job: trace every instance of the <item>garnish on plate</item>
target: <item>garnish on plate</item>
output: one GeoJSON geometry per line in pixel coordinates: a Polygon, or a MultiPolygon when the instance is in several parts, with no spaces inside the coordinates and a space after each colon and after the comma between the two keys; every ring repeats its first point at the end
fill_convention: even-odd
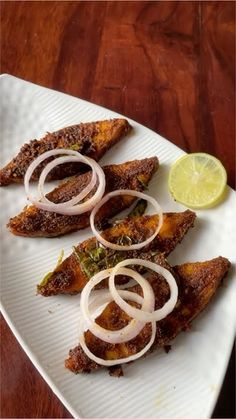
{"type": "MultiPolygon", "coordinates": [[[[53,274],[46,285],[38,284],[38,293],[44,296],[63,294],[72,294],[79,293],[95,272],[113,266],[120,261],[128,257],[142,257],[143,259],[152,260],[156,253],[162,253],[168,256],[181,241],[189,229],[193,226],[196,216],[194,212],[187,210],[188,211],[177,213],[164,213],[162,226],[156,238],[151,242],[149,246],[143,249],[126,252],[122,251],[117,252],[111,249],[105,248],[99,253],[100,258],[98,263],[91,258],[91,252],[99,246],[95,237],[90,238],[74,247],[74,251],[53,271],[53,274]],[[82,261],[86,261],[84,265],[82,261]]],[[[103,231],[104,238],[116,244],[121,236],[127,236],[135,243],[142,241],[154,232],[157,224],[158,219],[158,215],[145,215],[140,217],[128,218],[116,225],[103,231]]],[[[106,286],[103,282],[101,285],[106,286]]]]}
{"type": "Polygon", "coordinates": [[[187,154],[178,159],[172,166],[169,173],[168,183],[170,192],[174,199],[188,207],[199,209],[209,208],[214,206],[221,202],[224,196],[227,180],[227,173],[221,162],[213,156],[205,153],[190,153],[192,154],[187,154]]]}
{"type": "MultiPolygon", "coordinates": [[[[49,212],[38,208],[34,205],[30,205],[23,210],[20,214],[14,217],[9,220],[8,226],[13,234],[28,237],[54,237],[85,228],[89,225],[89,212],[78,215],[69,215],[59,214],[55,212],[49,212]]],[[[104,166],[103,169],[105,175],[106,187],[106,193],[115,190],[123,188],[141,191],[141,185],[137,178],[141,176],[145,179],[145,183],[148,184],[153,175],[157,170],[159,165],[157,157],[152,157],[140,160],[135,160],[121,164],[104,166]]],[[[69,178],[45,196],[51,201],[59,204],[69,200],[81,193],[91,180],[91,171],[83,174],[73,176],[69,178]]],[[[121,196],[113,199],[99,211],[98,220],[100,223],[114,216],[124,209],[128,207],[134,202],[135,198],[131,197],[126,198],[121,196]]],[[[91,198],[89,193],[87,198],[91,198]]]]}
{"type": "MultiPolygon", "coordinates": [[[[214,295],[222,280],[227,273],[230,267],[230,263],[226,258],[220,257],[204,262],[188,263],[171,268],[161,254],[154,261],[159,265],[170,271],[175,278],[178,288],[178,297],[177,302],[173,310],[164,318],[155,324],[156,329],[154,341],[149,350],[150,352],[159,347],[165,347],[170,344],[177,335],[188,326],[189,327],[192,321],[209,303],[214,295]]],[[[120,368],[120,364],[124,363],[124,358],[129,362],[137,354],[145,348],[153,335],[151,322],[145,324],[141,331],[135,337],[128,341],[119,343],[112,343],[106,342],[97,337],[89,330],[85,331],[81,340],[83,347],[80,345],[69,351],[69,356],[64,363],[66,367],[75,373],[89,372],[107,365],[116,365],[120,368]],[[84,352],[85,344],[88,349],[94,356],[89,356],[84,352]],[[95,361],[96,357],[98,362],[95,361]]],[[[112,300],[106,306],[100,315],[96,317],[95,324],[106,329],[109,335],[109,330],[115,332],[120,330],[131,323],[132,318],[127,314],[112,300]]],[[[155,310],[160,309],[167,301],[169,297],[169,287],[163,279],[161,275],[153,274],[149,274],[148,281],[153,290],[155,298],[155,310]]],[[[139,296],[143,295],[139,284],[126,289],[139,296]]],[[[101,303],[106,296],[100,294],[99,298],[101,303]]],[[[133,305],[127,296],[129,303],[133,305]]]]}

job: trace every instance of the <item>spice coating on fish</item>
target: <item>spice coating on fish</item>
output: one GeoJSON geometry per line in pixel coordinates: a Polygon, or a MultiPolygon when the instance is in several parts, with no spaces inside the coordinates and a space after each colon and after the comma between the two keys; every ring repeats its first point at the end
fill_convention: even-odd
{"type": "MultiPolygon", "coordinates": [[[[172,272],[176,279],[178,286],[178,298],[177,303],[174,309],[167,317],[156,323],[157,328],[154,342],[149,352],[159,347],[163,347],[170,344],[177,335],[183,330],[189,329],[193,319],[207,306],[230,267],[230,263],[226,258],[220,257],[204,262],[188,263],[171,268],[159,257],[157,262],[172,272]]],[[[107,343],[94,336],[89,330],[85,332],[85,340],[89,350],[98,357],[108,360],[123,358],[139,352],[149,341],[151,337],[151,324],[147,323],[137,337],[127,342],[118,344],[113,344],[107,343]]],[[[127,325],[130,320],[129,316],[121,310],[114,301],[109,303],[96,320],[97,324],[109,330],[118,330],[127,325]]],[[[69,357],[65,362],[66,367],[75,373],[88,372],[102,367],[95,362],[89,359],[80,345],[69,351],[69,357]]],[[[152,286],[155,296],[155,309],[160,309],[167,300],[169,296],[169,288],[167,284],[160,275],[155,274],[148,278],[152,286]]],[[[128,289],[142,295],[139,285],[128,289]]],[[[117,369],[113,368],[113,373],[117,369]]]]}
{"type": "MultiPolygon", "coordinates": [[[[98,247],[98,243],[95,237],[86,240],[74,248],[74,252],[61,263],[38,287],[38,293],[44,296],[49,296],[59,294],[73,294],[81,292],[91,276],[103,269],[114,266],[120,261],[127,258],[138,257],[148,260],[152,260],[156,253],[163,253],[167,255],[180,243],[191,226],[192,228],[196,216],[194,212],[188,210],[178,213],[163,213],[163,224],[156,238],[147,246],[139,251],[114,251],[110,249],[98,247]]],[[[128,218],[117,225],[103,231],[103,237],[107,240],[115,243],[120,242],[122,237],[128,237],[134,244],[142,241],[153,234],[158,222],[158,215],[147,216],[128,218]]],[[[105,286],[104,280],[100,286],[105,286]]]]}
{"type": "MultiPolygon", "coordinates": [[[[132,129],[127,120],[123,119],[107,120],[80,124],[64,128],[52,133],[48,133],[40,140],[35,139],[23,145],[19,152],[5,167],[0,170],[0,186],[6,186],[12,183],[22,183],[26,172],[32,161],[47,151],[64,148],[77,151],[86,156],[92,158],[97,161],[115,144],[132,129]]],[[[87,166],[79,163],[68,163],[55,167],[48,175],[47,180],[61,179],[87,170],[87,166]]],[[[37,180],[42,170],[53,158],[49,158],[40,164],[35,170],[30,180],[37,180]]]]}
{"type": "MultiPolygon", "coordinates": [[[[8,225],[9,229],[13,234],[28,237],[54,237],[63,235],[67,233],[85,228],[89,226],[89,220],[90,212],[77,215],[64,215],[39,209],[34,205],[30,205],[23,210],[20,214],[10,219],[8,225]]],[[[117,165],[108,165],[103,168],[105,175],[106,185],[105,194],[112,191],[122,189],[128,189],[142,191],[144,186],[147,186],[154,173],[157,171],[159,164],[157,157],[153,157],[144,159],[132,161],[117,165]]],[[[61,203],[69,200],[80,193],[91,180],[91,171],[83,174],[72,176],[47,195],[48,199],[55,203],[61,203]]],[[[96,217],[96,221],[100,224],[118,213],[132,204],[136,198],[125,195],[110,198],[109,202],[105,203],[99,211],[96,217]]],[[[86,198],[87,200],[94,192],[93,190],[86,198]]]]}

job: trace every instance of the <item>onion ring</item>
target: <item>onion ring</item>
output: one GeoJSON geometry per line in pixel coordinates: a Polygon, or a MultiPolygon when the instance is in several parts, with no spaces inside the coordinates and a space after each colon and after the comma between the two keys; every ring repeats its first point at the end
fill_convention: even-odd
{"type": "Polygon", "coordinates": [[[147,352],[154,342],[156,333],[156,322],[164,318],[173,310],[178,298],[178,288],[175,280],[171,273],[166,269],[149,261],[138,259],[127,259],[117,264],[114,268],[110,268],[95,275],[86,285],[84,294],[81,295],[81,310],[83,317],[80,318],[79,342],[85,354],[99,365],[110,366],[121,364],[136,360],[147,352]],[[108,343],[119,344],[132,339],[140,332],[146,323],[151,323],[152,327],[152,332],[151,339],[143,349],[137,353],[120,359],[106,360],[97,356],[90,351],[85,341],[84,331],[86,330],[86,323],[93,334],[108,343]],[[93,306],[93,310],[102,305],[110,302],[113,299],[119,306],[124,311],[133,318],[129,324],[122,329],[115,331],[109,331],[96,324],[91,318],[90,311],[93,306]],[[127,265],[141,265],[153,270],[165,278],[170,288],[170,298],[162,308],[154,311],[155,305],[155,298],[154,293],[148,281],[139,274],[135,275],[133,270],[123,268],[127,265]],[[130,276],[134,279],[141,285],[144,297],[140,297],[138,294],[125,290],[117,290],[115,287],[115,275],[124,274],[130,276]],[[102,298],[90,304],[88,309],[88,299],[92,288],[109,275],[109,289],[111,296],[108,292],[103,294],[102,298]],[[126,303],[123,298],[140,303],[142,300],[142,308],[138,309],[126,303]],[[145,310],[146,303],[149,311],[145,310]],[[148,293],[151,288],[151,294],[148,293]],[[106,336],[104,340],[104,333],[106,336]]]}
{"type": "Polygon", "coordinates": [[[90,158],[86,157],[75,151],[64,149],[58,149],[46,152],[39,156],[31,163],[26,172],[24,180],[25,190],[27,195],[27,199],[37,207],[47,211],[68,215],[77,215],[91,210],[102,197],[105,191],[105,175],[99,164],[90,158]],[[43,185],[47,175],[57,164],[61,164],[69,161],[75,161],[82,162],[88,165],[92,168],[93,173],[91,181],[79,195],[64,203],[55,204],[47,199],[44,194],[43,185]],[[29,182],[33,172],[40,163],[51,156],[55,156],[57,155],[69,155],[70,157],[64,156],[49,163],[43,170],[40,176],[38,188],[39,192],[39,198],[32,197],[29,191],[29,182]],[[97,190],[93,196],[85,202],[77,205],[71,205],[78,202],[79,198],[82,199],[90,192],[95,185],[97,177],[98,177],[100,181],[97,190]],[[41,198],[44,202],[39,201],[41,198]]]}
{"type": "Polygon", "coordinates": [[[92,230],[98,241],[106,247],[115,250],[127,251],[131,250],[140,249],[150,243],[156,236],[160,230],[163,222],[163,216],[161,208],[157,201],[153,198],[143,193],[137,191],[125,189],[115,191],[111,192],[105,195],[102,199],[93,209],[90,215],[90,225],[92,230]],[[148,201],[153,205],[157,212],[159,216],[158,225],[154,234],[147,239],[141,243],[130,245],[119,245],[108,241],[102,237],[100,233],[96,230],[95,223],[95,217],[97,212],[103,205],[105,203],[113,196],[121,195],[123,194],[134,196],[144,199],[148,201]]]}
{"type": "MultiPolygon", "coordinates": [[[[40,198],[43,202],[46,202],[50,204],[54,204],[53,202],[48,199],[45,195],[44,188],[44,183],[48,174],[52,169],[58,165],[75,160],[76,162],[78,161],[76,157],[77,156],[70,156],[68,157],[61,157],[57,158],[46,165],[46,166],[41,173],[40,178],[39,176],[38,190],[40,198]]],[[[75,197],[65,202],[56,204],[58,208],[61,208],[74,205],[76,204],[84,198],[93,188],[96,184],[97,176],[92,164],[90,164],[90,165],[92,169],[92,177],[88,185],[75,197]]]]}
{"type": "MultiPolygon", "coordinates": [[[[121,329],[116,331],[111,331],[104,328],[99,325],[93,320],[89,310],[89,297],[92,289],[112,272],[112,268],[101,271],[92,277],[92,278],[86,285],[82,291],[80,303],[81,311],[84,320],[87,324],[90,331],[97,337],[104,341],[112,344],[126,342],[136,337],[147,323],[132,319],[128,325],[121,329]]],[[[143,288],[144,298],[140,297],[138,294],[123,290],[118,291],[119,295],[125,298],[129,298],[131,294],[133,294],[131,300],[142,304],[141,309],[145,311],[147,310],[151,311],[154,310],[155,300],[154,294],[151,285],[139,274],[131,269],[123,268],[119,268],[119,274],[131,276],[139,282],[146,281],[146,287],[143,288]]],[[[107,295],[106,301],[108,302],[112,301],[112,296],[107,295]]]]}
{"type": "MultiPolygon", "coordinates": [[[[146,322],[159,321],[166,317],[174,308],[176,304],[178,296],[178,288],[175,279],[170,271],[152,262],[140,259],[133,258],[135,259],[127,259],[118,263],[112,270],[111,274],[109,278],[109,289],[112,296],[114,300],[119,306],[122,310],[126,312],[129,316],[134,318],[134,319],[146,322]],[[115,286],[115,275],[119,274],[119,269],[128,265],[141,265],[152,270],[157,273],[163,276],[167,282],[170,288],[170,298],[164,305],[161,309],[156,310],[151,313],[131,306],[126,302],[122,298],[119,294],[115,286]]],[[[144,293],[143,285],[138,277],[135,278],[142,288],[144,293]]]]}
{"type": "MultiPolygon", "coordinates": [[[[105,366],[111,366],[125,363],[133,361],[144,355],[150,348],[153,344],[155,339],[156,331],[156,322],[154,321],[150,324],[152,324],[152,333],[150,341],[147,344],[141,351],[133,355],[131,355],[125,358],[123,358],[112,360],[106,360],[95,355],[90,351],[86,344],[84,336],[84,326],[83,321],[81,318],[80,324],[79,343],[81,346],[84,352],[89,358],[97,363],[97,364],[105,366]]],[[[133,294],[135,293],[130,293],[133,294]]]]}

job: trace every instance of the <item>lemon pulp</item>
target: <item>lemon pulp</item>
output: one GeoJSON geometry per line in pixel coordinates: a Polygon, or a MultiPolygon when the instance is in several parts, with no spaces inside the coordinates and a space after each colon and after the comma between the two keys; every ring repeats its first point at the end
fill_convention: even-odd
{"type": "Polygon", "coordinates": [[[227,179],[227,174],[225,169],[221,162],[216,158],[206,153],[192,153],[183,156],[176,161],[172,166],[170,170],[168,182],[170,192],[175,200],[191,208],[208,208],[218,204],[224,195],[227,179]]]}

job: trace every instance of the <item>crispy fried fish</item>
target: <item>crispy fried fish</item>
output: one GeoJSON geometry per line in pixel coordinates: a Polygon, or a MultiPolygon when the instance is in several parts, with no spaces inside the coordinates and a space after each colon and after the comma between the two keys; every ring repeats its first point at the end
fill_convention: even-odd
{"type": "MultiPolygon", "coordinates": [[[[168,255],[183,238],[186,233],[193,224],[196,216],[194,212],[188,210],[178,213],[165,213],[162,226],[159,233],[149,246],[142,249],[142,251],[131,251],[127,252],[123,251],[118,252],[103,248],[98,246],[97,240],[93,237],[81,243],[75,248],[73,253],[57,266],[55,270],[47,275],[38,287],[38,293],[44,296],[48,296],[67,293],[72,294],[81,292],[81,291],[92,275],[101,270],[113,266],[121,260],[132,257],[141,257],[144,259],[152,259],[157,252],[161,252],[168,255]]],[[[134,243],[141,242],[154,233],[158,220],[158,215],[143,216],[132,218],[128,218],[114,227],[104,230],[103,235],[108,241],[121,243],[121,239],[125,240],[129,239],[134,243]]]]}
{"type": "MultiPolygon", "coordinates": [[[[61,129],[53,133],[47,133],[42,139],[38,140],[34,139],[28,143],[24,144],[17,156],[10,161],[4,168],[0,170],[0,186],[5,186],[14,183],[21,183],[28,167],[35,158],[47,151],[59,148],[63,148],[75,150],[98,161],[105,153],[125,135],[132,129],[127,120],[123,119],[109,120],[79,124],[61,129]]],[[[82,170],[84,172],[86,166],[75,163],[70,163],[58,166],[51,172],[47,178],[49,180],[58,179],[62,179],[68,176],[72,176],[82,170]]],[[[47,159],[35,170],[31,180],[37,180],[43,168],[48,163],[49,159],[47,159]]]]}
{"type": "MultiPolygon", "coordinates": [[[[89,225],[89,221],[90,211],[83,214],[69,216],[43,210],[33,205],[27,207],[18,215],[10,219],[8,226],[13,234],[29,237],[53,237],[63,235],[69,232],[85,228],[89,225]]],[[[159,165],[157,157],[153,157],[140,160],[136,160],[117,165],[110,165],[103,168],[106,180],[106,188],[105,193],[120,189],[129,189],[141,191],[149,182],[159,165]]],[[[91,171],[83,174],[72,176],[47,195],[48,198],[55,203],[65,202],[80,193],[89,182],[91,178],[91,171]]],[[[135,197],[122,195],[114,197],[101,208],[97,216],[97,222],[101,224],[103,220],[113,217],[122,210],[130,206],[134,202],[135,197]]]]}
{"type": "MultiPolygon", "coordinates": [[[[191,263],[176,266],[172,269],[159,257],[158,263],[172,271],[176,279],[179,291],[178,300],[175,309],[164,319],[158,322],[155,340],[151,350],[152,351],[158,347],[163,347],[170,344],[175,337],[183,330],[190,327],[191,322],[207,305],[215,293],[221,281],[228,271],[230,266],[230,262],[226,258],[220,257],[205,262],[191,263]]],[[[88,347],[95,355],[106,360],[123,358],[138,352],[147,344],[150,339],[151,333],[151,323],[145,325],[143,329],[137,337],[125,343],[117,344],[112,344],[106,343],[97,338],[89,331],[85,331],[85,340],[88,347]]],[[[117,330],[124,327],[130,319],[114,302],[110,302],[96,320],[97,324],[110,330],[117,330]]],[[[69,351],[69,357],[65,362],[66,367],[75,373],[88,372],[100,368],[101,366],[89,359],[80,346],[78,346],[69,351]]],[[[149,277],[149,281],[153,288],[156,298],[155,310],[160,308],[168,298],[169,292],[168,286],[161,276],[155,274],[149,277]]],[[[139,285],[129,289],[142,295],[139,285]]],[[[115,375],[122,375],[122,370],[118,367],[118,373],[115,375]]],[[[117,369],[113,368],[113,374],[117,369]]]]}

